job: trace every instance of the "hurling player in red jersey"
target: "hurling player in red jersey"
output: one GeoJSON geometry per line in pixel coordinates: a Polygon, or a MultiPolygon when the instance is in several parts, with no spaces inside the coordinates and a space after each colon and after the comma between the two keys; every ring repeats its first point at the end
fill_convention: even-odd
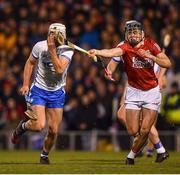
{"type": "MultiPolygon", "coordinates": [[[[149,136],[148,142],[146,146],[147,150],[147,157],[152,157],[153,155],[153,150],[155,149],[157,153],[157,156],[155,162],[158,163],[162,162],[169,157],[169,155],[167,151],[165,149],[163,145],[160,140],[158,132],[155,126],[156,125],[156,121],[152,126],[150,131],[149,136]]],[[[126,119],[125,100],[125,95],[126,89],[128,85],[127,80],[125,83],[124,90],[123,94],[122,94],[120,102],[120,106],[117,113],[117,116],[120,122],[125,126],[126,126],[126,119]]],[[[165,79],[165,75],[164,75],[166,70],[165,68],[161,68],[156,64],[154,64],[154,72],[155,72],[158,79],[159,87],[162,88],[160,89],[165,88],[166,84],[165,79]]],[[[109,63],[107,66],[107,70],[112,70],[114,66],[114,61],[117,62],[119,62],[120,58],[113,58],[109,63]]],[[[157,114],[160,113],[160,105],[159,103],[159,108],[157,114]]],[[[139,154],[135,156],[140,156],[142,155],[141,153],[143,152],[139,152],[139,154]]],[[[141,123],[141,116],[140,118],[140,125],[141,123]]],[[[108,77],[107,77],[108,79],[110,78],[108,77]]]]}
{"type": "MultiPolygon", "coordinates": [[[[99,50],[93,49],[88,51],[91,57],[97,55],[104,57],[121,57],[124,62],[124,68],[128,78],[128,86],[126,92],[125,98],[126,118],[126,125],[128,133],[136,138],[133,143],[131,150],[128,155],[126,160],[126,164],[134,164],[134,159],[137,153],[143,148],[147,141],[150,130],[152,126],[156,119],[156,115],[161,101],[161,96],[157,78],[154,72],[154,63],[158,64],[161,68],[171,68],[171,63],[168,57],[163,53],[158,45],[154,40],[144,37],[144,32],[141,23],[135,20],[131,20],[126,22],[125,27],[125,41],[120,43],[116,48],[99,50]],[[139,126],[140,112],[141,110],[143,118],[141,126],[139,126]]],[[[108,70],[109,77],[113,72],[115,70],[108,70]]],[[[114,62],[114,66],[119,63],[114,62]]]]}

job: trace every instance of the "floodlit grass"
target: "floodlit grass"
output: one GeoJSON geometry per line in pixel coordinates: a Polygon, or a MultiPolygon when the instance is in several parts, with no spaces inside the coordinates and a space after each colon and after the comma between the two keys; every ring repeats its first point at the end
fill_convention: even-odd
{"type": "Polygon", "coordinates": [[[0,174],[8,174],[6,173],[13,174],[19,173],[28,174],[56,174],[66,173],[70,174],[75,173],[79,174],[81,173],[96,174],[94,173],[103,174],[122,174],[129,173],[134,174],[138,173],[161,174],[176,173],[174,174],[180,173],[180,153],[174,152],[170,152],[170,158],[162,163],[154,163],[155,156],[152,158],[147,158],[146,156],[139,158],[137,158],[134,166],[128,166],[123,163],[125,159],[128,152],[81,152],[59,151],[53,151],[50,155],[50,159],[52,163],[49,165],[39,165],[39,158],[40,152],[32,151],[6,151],[0,150],[0,174]]]}

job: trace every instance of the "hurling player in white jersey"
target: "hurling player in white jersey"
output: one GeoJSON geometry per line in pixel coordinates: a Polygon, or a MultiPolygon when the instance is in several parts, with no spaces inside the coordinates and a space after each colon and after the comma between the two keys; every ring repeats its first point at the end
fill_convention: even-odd
{"type": "MultiPolygon", "coordinates": [[[[157,152],[158,153],[162,153],[166,151],[160,140],[158,132],[155,126],[156,122],[155,122],[153,126],[152,126],[149,134],[149,138],[147,146],[147,156],[150,157],[151,157],[153,153],[153,149],[155,148],[157,152]],[[156,146],[159,145],[160,145],[160,147],[156,146]]],[[[126,127],[126,120],[125,103],[125,93],[127,89],[127,81],[126,81],[124,89],[124,92],[121,98],[120,103],[120,107],[117,113],[118,118],[126,127]]],[[[154,71],[156,75],[158,78],[159,85],[161,89],[165,87],[166,86],[164,80],[164,76],[166,69],[161,67],[155,63],[154,66],[154,71]]],[[[119,57],[114,57],[110,62],[107,67],[108,70],[108,67],[111,67],[111,63],[115,61],[115,62],[119,62],[124,61],[119,57]]],[[[164,160],[165,159],[157,159],[156,157],[156,162],[160,162],[164,160]]],[[[109,75],[111,77],[106,77],[109,79],[113,78],[109,75]]],[[[159,108],[158,112],[160,112],[160,106],[159,104],[159,108]]],[[[157,114],[158,116],[158,113],[157,114]]]]}
{"type": "Polygon", "coordinates": [[[24,78],[22,87],[20,90],[21,94],[26,96],[26,100],[30,105],[31,115],[35,116],[34,120],[30,119],[21,121],[17,127],[14,131],[11,139],[12,143],[16,144],[19,140],[23,133],[27,131],[41,131],[45,126],[47,118],[48,129],[47,134],[44,140],[43,150],[40,157],[40,163],[45,164],[49,164],[50,162],[48,156],[51,149],[55,143],[57,135],[59,130],[59,126],[62,120],[63,110],[65,99],[65,92],[64,87],[66,83],[67,70],[72,58],[74,51],[66,45],[59,45],[58,38],[59,31],[66,39],[66,28],[64,24],[58,23],[54,23],[49,26],[48,36],[47,40],[37,42],[34,46],[30,55],[25,65],[24,70],[23,78],[24,78]],[[33,70],[36,66],[36,71],[34,80],[32,84],[30,82],[33,70]]]}

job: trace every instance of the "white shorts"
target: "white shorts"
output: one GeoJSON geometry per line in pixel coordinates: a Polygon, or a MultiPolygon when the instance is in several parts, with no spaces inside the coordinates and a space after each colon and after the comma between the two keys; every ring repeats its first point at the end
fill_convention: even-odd
{"type": "Polygon", "coordinates": [[[135,88],[131,86],[128,86],[126,91],[125,100],[125,107],[126,109],[130,109],[141,110],[141,108],[145,108],[154,110],[159,111],[160,109],[161,99],[161,95],[159,86],[156,87],[146,91],[140,90],[135,88]]]}

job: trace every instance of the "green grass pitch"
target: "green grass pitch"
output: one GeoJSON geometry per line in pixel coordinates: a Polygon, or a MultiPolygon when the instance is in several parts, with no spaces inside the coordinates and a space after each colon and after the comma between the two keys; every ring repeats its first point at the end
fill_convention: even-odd
{"type": "Polygon", "coordinates": [[[103,174],[124,174],[128,173],[133,174],[137,173],[142,174],[142,173],[155,174],[180,174],[180,153],[174,152],[170,152],[170,158],[162,163],[154,163],[155,154],[153,158],[148,158],[144,156],[140,158],[137,158],[134,166],[128,166],[124,164],[124,159],[126,158],[127,152],[83,152],[61,151],[53,151],[50,155],[50,159],[52,163],[49,165],[39,165],[39,159],[40,151],[16,151],[18,150],[10,151],[6,151],[0,150],[0,174],[32,174],[60,174],[62,173],[67,174],[71,174],[75,173],[79,174],[81,173],[96,174],[94,173],[103,174]]]}

